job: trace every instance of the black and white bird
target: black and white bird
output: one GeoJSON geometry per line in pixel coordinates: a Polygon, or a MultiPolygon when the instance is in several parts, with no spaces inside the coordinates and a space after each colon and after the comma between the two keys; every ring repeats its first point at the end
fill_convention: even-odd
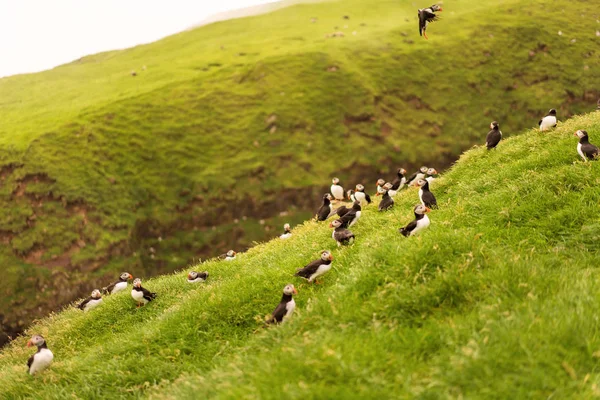
{"type": "Polygon", "coordinates": [[[385,180],[380,178],[380,179],[377,180],[376,187],[376,191],[375,195],[377,196],[377,193],[379,193],[379,189],[384,187],[382,186],[384,186],[386,182],[385,180]]]}
{"type": "Polygon", "coordinates": [[[345,205],[342,205],[335,210],[335,214],[340,218],[347,214],[347,213],[351,211],[351,206],[350,208],[345,205]]]}
{"type": "Polygon", "coordinates": [[[578,130],[573,134],[579,138],[579,142],[577,146],[577,152],[586,163],[589,159],[594,160],[600,157],[600,152],[599,148],[589,142],[588,132],[584,130],[578,130]]]}
{"type": "Polygon", "coordinates": [[[285,223],[287,224],[284,224],[284,230],[283,234],[280,235],[280,239],[287,239],[291,237],[292,236],[291,229],[289,223],[285,223]]]}
{"type": "Polygon", "coordinates": [[[443,11],[441,6],[435,4],[427,8],[420,9],[418,10],[419,26],[419,31],[420,35],[425,37],[425,39],[428,39],[426,32],[427,27],[429,23],[439,20],[439,16],[434,13],[443,11]]]}
{"type": "Polygon", "coordinates": [[[190,271],[187,276],[187,282],[191,283],[195,283],[204,282],[206,281],[209,275],[207,271],[200,272],[194,271],[190,271]]]}
{"type": "Polygon", "coordinates": [[[362,209],[359,201],[355,201],[350,209],[345,207],[346,211],[342,215],[338,214],[339,218],[342,222],[342,228],[348,228],[352,226],[357,222],[361,215],[362,209]]]}
{"type": "Polygon", "coordinates": [[[409,186],[414,186],[414,183],[419,179],[424,179],[428,170],[428,167],[424,166],[422,166],[419,170],[411,175],[407,180],[406,184],[409,186]]]}
{"type": "Polygon", "coordinates": [[[102,289],[102,291],[106,294],[113,294],[117,293],[126,289],[128,284],[128,280],[134,279],[132,275],[126,272],[123,272],[120,276],[118,281],[117,281],[102,289]]]}
{"type": "Polygon", "coordinates": [[[405,237],[412,236],[425,229],[430,226],[430,221],[426,213],[430,212],[429,208],[420,204],[414,207],[414,212],[415,220],[411,221],[408,225],[404,227],[399,229],[400,233],[405,237]]]}
{"type": "Polygon", "coordinates": [[[365,192],[365,187],[361,184],[357,184],[355,188],[353,203],[354,201],[358,201],[362,204],[360,205],[365,205],[365,206],[371,203],[371,199],[369,195],[365,192]]]}
{"type": "Polygon", "coordinates": [[[221,258],[225,260],[226,261],[231,261],[235,260],[237,253],[233,250],[229,250],[228,252],[219,256],[221,258]]]}
{"type": "Polygon", "coordinates": [[[437,202],[435,197],[433,193],[429,189],[429,183],[424,179],[420,179],[414,184],[420,187],[419,192],[419,197],[421,204],[429,208],[437,208],[437,202]]]}
{"type": "Polygon", "coordinates": [[[439,174],[437,170],[433,168],[428,168],[426,175],[426,181],[430,183],[430,184],[435,181],[438,177],[439,174]]]}
{"type": "Polygon", "coordinates": [[[332,178],[331,193],[332,194],[335,200],[342,201],[344,200],[344,191],[343,187],[339,184],[339,179],[336,177],[332,178]]]}
{"type": "Polygon", "coordinates": [[[137,307],[145,305],[156,298],[157,294],[153,293],[146,289],[141,286],[141,279],[136,278],[133,283],[133,288],[131,292],[131,297],[138,303],[137,307]]]}
{"type": "Polygon", "coordinates": [[[550,129],[556,127],[557,124],[556,111],[555,109],[551,109],[547,115],[542,118],[539,122],[539,127],[540,131],[545,131],[550,129]]]}
{"type": "Polygon", "coordinates": [[[389,191],[390,196],[393,197],[405,186],[407,180],[405,176],[406,172],[406,170],[400,167],[397,171],[397,176],[392,183],[392,186],[389,191]]]}
{"type": "Polygon", "coordinates": [[[490,129],[491,129],[488,133],[486,137],[486,146],[488,150],[490,150],[494,148],[498,145],[502,138],[502,133],[499,128],[499,124],[497,121],[493,121],[490,125],[490,129]]]}
{"type": "Polygon", "coordinates": [[[82,302],[77,307],[85,312],[87,312],[93,309],[102,303],[102,295],[100,291],[96,289],[92,291],[91,296],[87,298],[82,302]]]}
{"type": "Polygon", "coordinates": [[[332,198],[331,194],[327,193],[323,196],[323,202],[321,206],[317,212],[316,217],[317,221],[325,221],[329,216],[332,212],[333,208],[331,202],[332,198]]]}
{"type": "Polygon", "coordinates": [[[343,226],[343,222],[340,218],[330,223],[330,227],[334,229],[332,234],[332,238],[336,241],[338,246],[350,244],[354,243],[355,236],[352,232],[343,226]]]}
{"type": "Polygon", "coordinates": [[[390,195],[389,194],[389,189],[390,189],[392,185],[388,182],[389,183],[384,184],[384,186],[378,189],[377,197],[378,196],[382,195],[382,199],[378,206],[379,211],[386,211],[390,210],[393,206],[394,205],[394,201],[390,195]]]}
{"type": "Polygon", "coordinates": [[[294,311],[296,305],[294,300],[293,295],[298,293],[296,289],[293,284],[289,284],[284,287],[283,291],[283,295],[280,302],[275,309],[270,317],[267,322],[276,324],[287,321],[292,315],[294,311]]]}
{"type": "Polygon", "coordinates": [[[28,341],[27,345],[28,347],[37,346],[37,352],[30,357],[27,362],[29,375],[33,375],[44,370],[49,367],[53,360],[54,356],[52,352],[48,348],[45,339],[39,335],[35,335],[28,341]]]}
{"type": "Polygon", "coordinates": [[[310,282],[315,282],[317,284],[316,279],[326,273],[331,269],[331,265],[333,258],[330,251],[325,250],[321,254],[320,258],[310,263],[304,267],[297,270],[295,275],[306,279],[310,282]]]}
{"type": "Polygon", "coordinates": [[[348,199],[353,202],[356,200],[355,195],[355,191],[351,189],[349,189],[348,191],[347,189],[346,195],[347,199],[348,199]]]}

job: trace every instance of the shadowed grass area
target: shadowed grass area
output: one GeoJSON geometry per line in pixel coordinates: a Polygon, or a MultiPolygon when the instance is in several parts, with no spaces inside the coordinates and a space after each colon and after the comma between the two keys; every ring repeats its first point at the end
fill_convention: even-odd
{"type": "Polygon", "coordinates": [[[393,211],[379,214],[375,205],[367,207],[353,230],[357,238],[354,246],[337,248],[325,223],[307,222],[294,230],[292,238],[258,245],[231,262],[208,261],[197,267],[212,274],[206,284],[190,285],[185,282],[185,271],[145,281],[144,286],[158,293],[157,300],[138,310],[127,292],[109,297],[103,306],[85,315],[72,308],[36,323],[28,333],[43,333],[57,360],[44,374],[34,378],[26,376],[24,364],[31,350],[24,348],[25,338],[18,339],[0,354],[0,386],[6,398],[32,397],[59,398],[73,394],[80,397],[155,398],[373,398],[377,397],[470,398],[592,397],[598,394],[599,375],[596,367],[600,346],[598,314],[600,307],[597,242],[600,237],[600,163],[579,161],[573,131],[586,128],[593,142],[600,138],[600,112],[572,118],[548,134],[530,130],[502,141],[494,152],[479,146],[469,151],[432,186],[441,208],[431,213],[432,226],[418,237],[404,238],[397,231],[412,218],[411,210],[418,197],[414,187],[398,195],[393,211]],[[297,312],[289,323],[267,329],[261,321],[278,303],[282,287],[291,281],[299,288],[297,312]],[[320,285],[309,285],[292,276],[295,270],[312,260],[325,248],[333,249],[334,267],[320,285]]]}
{"type": "Polygon", "coordinates": [[[589,110],[599,94],[596,8],[584,1],[453,1],[446,4],[441,21],[431,25],[429,42],[418,37],[414,4],[408,1],[348,0],[294,6],[265,15],[217,23],[182,33],[148,45],[89,56],[43,73],[0,79],[0,242],[0,262],[10,271],[0,299],[0,308],[10,309],[3,324],[19,328],[113,278],[124,269],[147,275],[175,271],[193,260],[213,256],[232,248],[243,249],[273,234],[257,224],[260,219],[279,230],[279,213],[293,208],[289,223],[299,222],[315,210],[325,185],[336,174],[346,187],[361,181],[366,184],[400,166],[410,169],[426,164],[442,169],[472,144],[482,142],[490,120],[499,120],[505,135],[533,126],[550,107],[558,108],[560,118],[589,110]],[[233,221],[245,217],[252,222],[243,227],[233,221]],[[329,33],[342,31],[345,37],[325,38],[329,33]]]}

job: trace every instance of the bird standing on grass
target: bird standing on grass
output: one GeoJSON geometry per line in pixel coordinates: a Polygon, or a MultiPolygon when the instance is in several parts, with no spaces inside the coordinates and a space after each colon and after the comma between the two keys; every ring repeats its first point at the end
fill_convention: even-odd
{"type": "Polygon", "coordinates": [[[354,201],[358,201],[363,205],[367,205],[371,203],[371,199],[369,195],[365,193],[365,189],[364,185],[360,184],[357,184],[355,188],[353,203],[354,201]]]}
{"type": "Polygon", "coordinates": [[[539,127],[540,131],[546,131],[557,126],[556,110],[555,109],[551,109],[547,115],[542,118],[539,122],[539,127]]]}
{"type": "Polygon", "coordinates": [[[428,167],[424,166],[422,166],[419,170],[411,175],[407,180],[406,184],[409,186],[414,186],[414,183],[419,179],[424,179],[428,170],[428,167]]]}
{"type": "Polygon", "coordinates": [[[190,271],[187,276],[187,282],[192,283],[205,282],[209,275],[207,271],[199,272],[194,271],[190,271]]]}
{"type": "Polygon", "coordinates": [[[343,187],[339,184],[339,179],[336,177],[332,178],[331,193],[335,199],[335,200],[342,201],[344,200],[344,191],[343,187]]]}
{"type": "Polygon", "coordinates": [[[267,322],[277,324],[288,320],[292,315],[296,305],[294,300],[293,295],[298,293],[293,284],[289,284],[284,287],[283,291],[283,295],[280,302],[275,309],[270,317],[267,322]]]}
{"type": "Polygon", "coordinates": [[[486,137],[486,146],[488,150],[490,150],[496,147],[499,143],[502,138],[502,133],[499,128],[499,123],[495,121],[493,121],[490,125],[490,129],[491,129],[488,133],[486,137]]]}
{"type": "Polygon", "coordinates": [[[54,357],[52,352],[48,348],[45,339],[39,335],[35,335],[28,341],[27,346],[29,347],[33,346],[37,346],[37,352],[30,357],[27,362],[29,375],[33,375],[44,370],[49,367],[52,362],[54,357]]]}
{"type": "Polygon", "coordinates": [[[419,198],[422,204],[423,205],[429,208],[437,208],[437,202],[435,197],[429,189],[429,182],[423,179],[419,179],[414,185],[420,187],[419,192],[419,198]]]}
{"type": "Polygon", "coordinates": [[[295,275],[306,279],[310,282],[318,283],[316,280],[318,277],[323,275],[331,269],[331,265],[333,258],[330,251],[325,250],[321,254],[320,258],[310,263],[304,267],[297,270],[295,275]]]}
{"type": "Polygon", "coordinates": [[[426,32],[427,27],[430,22],[438,21],[440,17],[436,15],[435,12],[439,12],[443,11],[441,6],[434,4],[428,8],[418,9],[419,27],[419,31],[420,35],[428,39],[426,32]]]}
{"type": "Polygon", "coordinates": [[[124,290],[127,288],[128,280],[133,279],[132,275],[126,272],[125,272],[120,275],[119,280],[102,289],[102,291],[106,294],[114,294],[124,290]]]}
{"type": "Polygon", "coordinates": [[[574,133],[574,137],[575,136],[579,137],[579,142],[577,146],[577,152],[586,163],[589,159],[594,160],[598,158],[600,154],[599,148],[589,142],[588,133],[584,130],[579,130],[574,133]]]}
{"type": "Polygon", "coordinates": [[[146,289],[141,286],[141,279],[136,278],[133,283],[133,288],[131,292],[132,298],[138,303],[137,307],[139,308],[140,306],[145,305],[156,298],[157,294],[153,293],[146,289]]]}
{"type": "Polygon", "coordinates": [[[289,223],[285,223],[287,224],[284,224],[284,232],[281,236],[280,234],[280,239],[287,239],[292,236],[291,229],[289,223]]]}
{"type": "Polygon", "coordinates": [[[379,211],[387,211],[391,209],[394,205],[394,201],[390,195],[389,194],[389,189],[391,188],[392,184],[388,182],[388,183],[384,184],[384,186],[378,189],[378,191],[377,196],[381,195],[382,199],[378,206],[379,211]]]}
{"type": "Polygon", "coordinates": [[[330,222],[330,227],[334,229],[332,234],[332,238],[336,241],[338,246],[351,244],[354,242],[355,236],[352,232],[343,226],[344,222],[340,219],[330,222]]]}
{"type": "Polygon", "coordinates": [[[400,167],[397,171],[397,176],[392,183],[392,186],[389,191],[390,196],[394,197],[405,185],[407,180],[405,176],[406,172],[406,170],[400,167]]]}
{"type": "Polygon", "coordinates": [[[414,211],[415,219],[406,226],[398,230],[404,237],[412,236],[425,229],[430,226],[430,221],[426,213],[432,211],[428,208],[420,204],[414,207],[414,211]]]}
{"type": "Polygon", "coordinates": [[[81,303],[77,307],[85,312],[87,312],[101,304],[103,300],[102,299],[102,295],[100,291],[96,289],[91,294],[91,296],[86,299],[81,303]]]}
{"type": "Polygon", "coordinates": [[[237,253],[233,250],[229,250],[228,252],[219,256],[221,258],[225,260],[226,261],[231,261],[235,260],[236,256],[237,253]]]}
{"type": "Polygon", "coordinates": [[[328,218],[331,213],[333,209],[331,202],[332,198],[332,196],[328,193],[326,193],[323,197],[323,202],[321,206],[317,212],[316,217],[317,221],[324,221],[328,218]]]}

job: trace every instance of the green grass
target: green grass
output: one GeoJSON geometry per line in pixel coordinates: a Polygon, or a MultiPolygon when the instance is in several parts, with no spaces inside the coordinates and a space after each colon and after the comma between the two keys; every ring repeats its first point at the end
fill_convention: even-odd
{"type": "Polygon", "coordinates": [[[178,34],[152,44],[89,56],[42,73],[0,79],[0,211],[0,263],[11,273],[0,297],[0,308],[13,310],[5,315],[5,324],[19,327],[116,276],[122,270],[134,270],[146,275],[172,271],[199,257],[213,256],[232,247],[240,249],[271,236],[253,228],[232,233],[233,220],[247,216],[250,220],[271,219],[294,204],[297,222],[315,209],[323,189],[334,173],[345,183],[370,182],[402,165],[409,170],[425,163],[444,168],[466,148],[483,141],[490,120],[499,120],[506,135],[533,126],[550,107],[558,108],[560,118],[592,109],[599,87],[595,7],[584,1],[461,0],[447,3],[441,22],[431,25],[429,42],[417,36],[414,5],[408,0],[345,0],[293,6],[270,14],[222,22],[178,34]],[[324,35],[341,30],[346,37],[327,40],[324,35]],[[74,291],[58,291],[67,278],[74,291]],[[150,246],[159,250],[154,260],[148,253],[150,246]]]}
{"type": "Polygon", "coordinates": [[[187,285],[184,271],[145,281],[145,286],[159,294],[156,301],[138,310],[127,292],[109,297],[101,308],[86,314],[72,308],[37,322],[27,333],[43,333],[57,360],[44,374],[33,378],[26,375],[25,362],[31,350],[24,348],[26,338],[19,338],[0,353],[0,387],[4,398],[153,398],[158,399],[239,398],[588,398],[599,395],[600,373],[597,366],[600,349],[598,243],[600,236],[600,163],[579,161],[573,131],[586,128],[593,142],[600,138],[600,112],[571,118],[549,134],[530,130],[502,141],[495,152],[479,146],[463,154],[458,162],[432,186],[441,208],[431,213],[432,226],[418,237],[403,238],[397,229],[409,221],[417,198],[416,188],[401,193],[392,212],[379,213],[375,205],[366,208],[354,231],[358,240],[350,247],[336,249],[326,223],[307,222],[294,230],[292,239],[259,244],[231,262],[208,261],[197,267],[212,273],[206,285],[187,285]],[[281,288],[290,281],[300,289],[294,319],[280,327],[263,328],[262,320],[279,301],[281,288]],[[333,249],[335,267],[319,285],[309,285],[292,276],[295,269],[314,259],[323,248],[333,249]]]}

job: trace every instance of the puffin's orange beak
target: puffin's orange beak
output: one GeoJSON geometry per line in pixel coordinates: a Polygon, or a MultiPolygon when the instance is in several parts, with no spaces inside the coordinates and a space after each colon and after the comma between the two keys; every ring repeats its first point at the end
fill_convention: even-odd
{"type": "Polygon", "coordinates": [[[412,186],[418,187],[419,186],[417,182],[415,182],[412,186]]]}
{"type": "Polygon", "coordinates": [[[426,213],[430,212],[432,210],[430,208],[426,207],[426,213]]]}
{"type": "Polygon", "coordinates": [[[187,275],[188,279],[191,279],[191,274],[189,274],[187,275]]]}
{"type": "Polygon", "coordinates": [[[332,223],[330,223],[329,226],[331,229],[333,227],[332,223]]]}
{"type": "Polygon", "coordinates": [[[128,276],[128,279],[133,279],[133,277],[130,273],[128,276]]]}
{"type": "Polygon", "coordinates": [[[380,194],[378,191],[375,196],[380,196],[380,194]]]}
{"type": "Polygon", "coordinates": [[[437,11],[441,11],[440,12],[444,10],[441,8],[437,11]]]}
{"type": "Polygon", "coordinates": [[[333,259],[333,257],[330,253],[329,260],[332,261],[333,259]]]}
{"type": "Polygon", "coordinates": [[[297,295],[298,293],[297,289],[295,287],[293,290],[293,293],[297,295]]]}
{"type": "Polygon", "coordinates": [[[27,343],[27,347],[32,347],[33,345],[32,341],[30,339],[27,343]]]}
{"type": "Polygon", "coordinates": [[[577,132],[576,131],[573,135],[573,136],[577,136],[577,132]]]}

